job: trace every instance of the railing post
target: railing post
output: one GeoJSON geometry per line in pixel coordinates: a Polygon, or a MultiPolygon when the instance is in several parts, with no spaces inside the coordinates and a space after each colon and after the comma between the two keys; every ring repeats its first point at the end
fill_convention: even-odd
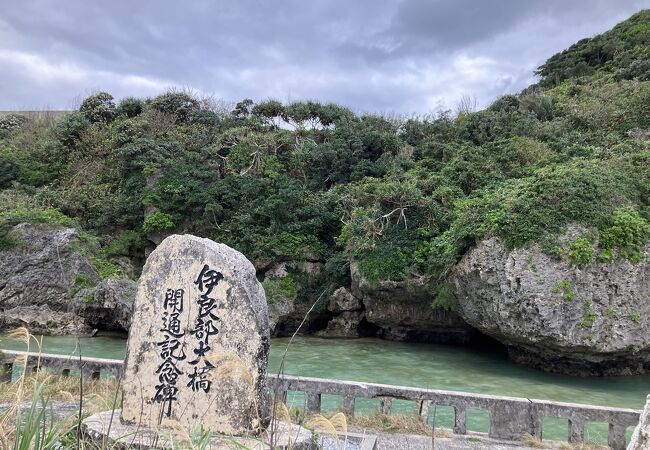
{"type": "Polygon", "coordinates": [[[583,419],[577,418],[571,418],[567,420],[569,425],[568,442],[571,443],[582,443],[584,440],[584,435],[585,423],[583,419]]]}
{"type": "Polygon", "coordinates": [[[466,421],[466,406],[455,405],[454,407],[455,417],[453,431],[456,434],[467,434],[466,421]]]}
{"type": "Polygon", "coordinates": [[[543,434],[543,417],[540,413],[538,406],[532,401],[530,405],[531,429],[531,435],[539,440],[542,440],[543,434]]]}
{"type": "Polygon", "coordinates": [[[387,397],[383,397],[381,398],[380,399],[380,406],[381,414],[385,415],[389,415],[391,414],[392,406],[392,400],[394,399],[387,397]]]}
{"type": "Polygon", "coordinates": [[[353,417],[354,415],[355,401],[355,397],[349,394],[344,396],[343,403],[343,409],[346,415],[353,417]]]}
{"type": "Polygon", "coordinates": [[[625,450],[625,442],[626,438],[625,434],[626,430],[623,426],[616,424],[610,423],[609,426],[608,443],[609,447],[613,450],[625,450]]]}
{"type": "Polygon", "coordinates": [[[12,381],[13,369],[13,363],[9,362],[5,362],[2,366],[2,371],[0,374],[0,382],[10,382],[12,381]]]}
{"type": "Polygon", "coordinates": [[[431,403],[431,401],[429,400],[423,400],[419,402],[419,421],[422,423],[427,424],[428,418],[428,410],[431,403]]]}
{"type": "Polygon", "coordinates": [[[513,401],[506,399],[499,399],[490,403],[486,408],[489,414],[489,427],[488,436],[495,439],[512,440],[520,439],[523,434],[532,434],[530,415],[530,401],[513,401]]]}
{"type": "Polygon", "coordinates": [[[307,411],[315,413],[320,413],[321,405],[321,394],[316,392],[307,392],[307,411]]]}

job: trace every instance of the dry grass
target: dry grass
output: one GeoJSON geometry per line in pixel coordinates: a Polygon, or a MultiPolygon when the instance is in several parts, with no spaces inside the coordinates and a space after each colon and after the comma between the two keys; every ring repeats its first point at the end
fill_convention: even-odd
{"type": "Polygon", "coordinates": [[[548,448],[548,445],[536,437],[529,434],[525,434],[522,438],[521,440],[523,444],[531,448],[537,448],[539,449],[548,448]]]}
{"type": "Polygon", "coordinates": [[[254,382],[253,377],[246,365],[240,357],[234,353],[223,351],[213,351],[207,356],[207,360],[213,365],[215,369],[208,372],[208,376],[215,382],[218,382],[222,377],[237,378],[243,379],[249,386],[253,386],[254,382]]]}
{"type": "MultiPolygon", "coordinates": [[[[39,372],[33,375],[25,377],[23,381],[21,401],[32,401],[32,395],[36,390],[37,384],[44,383],[42,392],[43,396],[53,401],[64,402],[73,402],[78,401],[81,389],[80,380],[77,376],[61,377],[63,376],[54,376],[40,370],[39,372]]],[[[92,401],[90,400],[104,399],[112,405],[113,398],[118,388],[118,384],[115,379],[97,380],[84,379],[83,384],[83,388],[84,400],[92,401]]],[[[15,401],[20,387],[20,380],[14,382],[2,385],[0,392],[0,403],[15,401]]]]}
{"type": "Polygon", "coordinates": [[[565,442],[560,442],[552,441],[544,442],[529,434],[527,434],[522,437],[521,442],[528,447],[540,449],[552,449],[573,450],[607,450],[610,448],[603,445],[592,443],[585,443],[573,444],[565,442]]]}
{"type": "MultiPolygon", "coordinates": [[[[366,415],[356,415],[350,421],[350,425],[359,428],[374,430],[389,434],[417,434],[431,436],[431,428],[424,423],[420,421],[418,415],[406,414],[398,414],[384,415],[377,412],[366,415]]],[[[435,433],[435,437],[444,438],[449,438],[453,436],[452,430],[445,428],[436,428],[435,433]]]]}
{"type": "Polygon", "coordinates": [[[583,443],[575,444],[565,443],[561,443],[558,448],[565,450],[609,450],[609,447],[604,445],[592,443],[583,443]]]}
{"type": "MultiPolygon", "coordinates": [[[[0,415],[0,449],[11,448],[15,450],[26,450],[52,448],[61,445],[60,441],[72,437],[76,442],[76,449],[81,443],[80,437],[76,432],[76,427],[81,419],[81,415],[78,411],[55,418],[46,406],[52,401],[73,402],[83,407],[83,413],[91,413],[112,408],[118,399],[119,384],[114,380],[82,380],[78,377],[53,376],[42,370],[32,374],[27,372],[25,367],[27,358],[23,355],[14,360],[14,367],[22,365],[22,372],[16,381],[2,384],[0,391],[0,403],[4,403],[0,415]]],[[[37,367],[40,362],[40,354],[42,347],[42,339],[37,339],[23,327],[12,331],[7,335],[24,343],[27,354],[31,351],[37,354],[37,367]]]]}

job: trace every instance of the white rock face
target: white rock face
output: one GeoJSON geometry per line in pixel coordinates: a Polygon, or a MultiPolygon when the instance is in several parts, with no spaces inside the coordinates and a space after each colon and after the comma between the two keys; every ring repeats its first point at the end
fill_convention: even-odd
{"type": "MultiPolygon", "coordinates": [[[[511,358],[518,362],[545,370],[580,375],[628,375],[650,371],[650,262],[648,258],[636,264],[620,258],[608,263],[594,261],[583,268],[576,267],[565,261],[558,261],[547,255],[537,246],[508,251],[498,237],[492,237],[481,241],[463,257],[456,267],[454,275],[461,315],[472,326],[504,343],[509,347],[511,358]]],[[[580,234],[580,230],[569,230],[566,239],[573,239],[580,234]]],[[[645,249],[646,254],[650,254],[650,244],[645,249]]]]}
{"type": "Polygon", "coordinates": [[[34,333],[54,334],[58,335],[90,332],[91,328],[85,323],[80,313],[77,302],[71,300],[75,292],[76,281],[82,277],[93,284],[99,282],[99,276],[88,259],[77,249],[83,246],[75,229],[56,227],[45,225],[19,224],[12,229],[18,241],[17,247],[0,252],[0,328],[7,329],[24,326],[34,333]]]}
{"type": "Polygon", "coordinates": [[[152,428],[181,425],[190,430],[200,425],[207,431],[238,435],[258,432],[267,412],[266,377],[269,342],[268,314],[264,291],[256,278],[254,266],[240,253],[225,245],[190,235],[174,235],[166,238],[148,258],[139,282],[127,349],[123,387],[122,420],[152,428]]]}

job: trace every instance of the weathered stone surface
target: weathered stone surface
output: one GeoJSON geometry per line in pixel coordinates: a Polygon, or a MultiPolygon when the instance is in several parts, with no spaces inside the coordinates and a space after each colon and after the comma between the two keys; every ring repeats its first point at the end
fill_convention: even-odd
{"type": "Polygon", "coordinates": [[[288,274],[287,265],[286,261],[281,263],[274,266],[268,270],[264,273],[265,278],[279,278],[286,277],[288,274]]]}
{"type": "Polygon", "coordinates": [[[650,449],[650,395],[648,395],[645,407],[640,417],[639,423],[635,429],[627,450],[645,450],[650,449]]]}
{"type": "Polygon", "coordinates": [[[83,302],[80,313],[88,325],[94,328],[98,328],[103,330],[120,331],[124,331],[128,330],[131,324],[133,305],[135,299],[137,284],[136,282],[128,279],[108,279],[102,281],[94,290],[92,302],[83,302]]]}
{"type": "Polygon", "coordinates": [[[243,434],[257,431],[266,417],[266,375],[269,344],[268,314],[264,292],[256,277],[253,265],[240,253],[225,245],[189,235],[173,235],[166,238],[148,258],[139,282],[127,349],[123,387],[123,420],[149,427],[181,425],[191,429],[200,423],[205,430],[229,434],[243,434]]]}
{"type": "Polygon", "coordinates": [[[294,292],[267,292],[267,297],[269,313],[269,323],[272,336],[291,336],[301,325],[300,334],[311,334],[325,327],[330,316],[326,311],[316,311],[308,312],[312,304],[304,301],[297,301],[297,293],[305,284],[314,282],[315,278],[320,276],[323,268],[321,263],[306,261],[292,261],[279,263],[264,272],[264,286],[268,287],[265,280],[280,279],[287,277],[293,277],[292,283],[297,284],[294,292]]]}
{"type": "Polygon", "coordinates": [[[352,295],[349,289],[343,287],[339,288],[329,297],[328,310],[334,313],[339,313],[345,311],[357,311],[363,309],[363,304],[359,299],[352,295]]]}
{"type": "Polygon", "coordinates": [[[269,316],[269,322],[270,330],[275,334],[277,328],[281,321],[286,320],[295,310],[295,296],[291,297],[283,297],[276,299],[268,304],[269,316]]]}
{"type": "Polygon", "coordinates": [[[78,305],[72,301],[78,280],[82,277],[92,283],[99,283],[99,276],[88,260],[76,248],[81,245],[77,231],[71,228],[64,228],[47,225],[20,224],[14,227],[13,231],[19,242],[17,247],[0,252],[0,328],[9,328],[25,326],[33,333],[62,334],[89,332],[90,329],[79,314],[78,305]]]}
{"type": "MultiPolygon", "coordinates": [[[[480,242],[464,256],[455,269],[454,280],[457,290],[461,314],[469,324],[509,346],[510,354],[515,361],[545,370],[584,375],[635,374],[650,370],[650,265],[647,260],[637,265],[621,259],[608,263],[592,262],[583,269],[552,259],[536,246],[508,251],[499,238],[493,237],[480,242]]],[[[573,229],[568,232],[567,240],[580,234],[580,230],[573,229]]]]}
{"type": "MultiPolygon", "coordinates": [[[[83,432],[102,448],[108,446],[113,449],[175,449],[194,448],[196,444],[188,441],[187,432],[192,430],[149,428],[127,423],[122,423],[118,420],[120,410],[100,412],[84,419],[82,426],[83,432]]],[[[314,436],[302,426],[293,424],[290,425],[282,421],[276,421],[273,427],[274,431],[273,435],[267,430],[262,436],[226,436],[215,434],[211,436],[206,448],[213,450],[238,450],[242,449],[257,450],[310,450],[316,448],[314,436]]]]}
{"type": "MultiPolygon", "coordinates": [[[[267,295],[267,299],[269,315],[269,327],[273,335],[279,322],[291,314],[295,309],[295,303],[296,295],[281,295],[278,292],[275,296],[267,295]]],[[[271,268],[264,273],[264,279],[284,278],[289,275],[287,268],[287,263],[283,262],[271,268]]]]}
{"type": "Polygon", "coordinates": [[[364,317],[364,313],[361,311],[345,311],[335,316],[329,321],[325,330],[319,331],[316,334],[323,337],[344,338],[352,338],[359,337],[359,327],[361,322],[364,317]]]}
{"type": "Polygon", "coordinates": [[[359,273],[358,264],[353,261],[350,266],[352,279],[351,288],[351,294],[362,300],[365,307],[367,321],[381,328],[382,337],[393,340],[423,341],[445,343],[460,343],[467,342],[475,331],[456,313],[438,309],[432,309],[431,304],[433,299],[430,287],[418,280],[413,280],[409,283],[389,281],[379,281],[376,285],[372,285],[359,273]]]}

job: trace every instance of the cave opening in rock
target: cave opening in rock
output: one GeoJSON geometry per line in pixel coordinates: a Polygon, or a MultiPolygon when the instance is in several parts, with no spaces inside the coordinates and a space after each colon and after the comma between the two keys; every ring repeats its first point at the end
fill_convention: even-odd
{"type": "Polygon", "coordinates": [[[367,337],[376,337],[380,333],[381,329],[378,325],[368,322],[364,316],[359,322],[357,329],[358,336],[362,338],[367,337]]]}
{"type": "Polygon", "coordinates": [[[319,314],[314,316],[310,316],[309,321],[305,325],[306,328],[302,334],[313,334],[319,331],[326,329],[329,322],[332,316],[325,314],[319,314]]]}
{"type": "Polygon", "coordinates": [[[508,359],[508,350],[507,346],[492,337],[475,330],[475,331],[469,340],[466,344],[467,347],[484,353],[489,353],[501,356],[504,359],[508,359]]]}

